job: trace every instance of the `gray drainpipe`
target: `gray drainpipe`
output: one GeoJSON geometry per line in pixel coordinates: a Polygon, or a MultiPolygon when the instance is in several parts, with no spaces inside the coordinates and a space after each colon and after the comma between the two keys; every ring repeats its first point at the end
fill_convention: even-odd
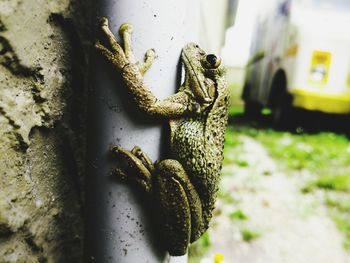
{"type": "MultiPolygon", "coordinates": [[[[136,188],[115,179],[109,173],[115,162],[109,155],[109,149],[111,145],[118,145],[131,150],[133,146],[137,145],[147,152],[153,161],[164,158],[163,153],[167,143],[162,134],[164,123],[146,118],[141,114],[125,91],[116,73],[95,52],[92,59],[91,70],[92,79],[90,84],[89,105],[88,158],[87,165],[86,218],[85,257],[84,262],[96,262],[100,263],[111,262],[125,263],[162,262],[174,262],[183,263],[187,262],[187,256],[177,257],[169,257],[163,247],[157,231],[159,227],[153,222],[157,215],[153,214],[153,205],[149,199],[136,188]]],[[[97,5],[98,15],[108,17],[111,30],[117,35],[120,24],[128,22],[134,26],[133,41],[133,48],[136,59],[141,61],[147,49],[154,48],[157,54],[157,58],[149,71],[145,74],[145,81],[159,98],[164,98],[174,93],[179,86],[178,69],[180,53],[183,46],[189,42],[198,42],[199,22],[199,0],[100,0],[97,5]]]]}

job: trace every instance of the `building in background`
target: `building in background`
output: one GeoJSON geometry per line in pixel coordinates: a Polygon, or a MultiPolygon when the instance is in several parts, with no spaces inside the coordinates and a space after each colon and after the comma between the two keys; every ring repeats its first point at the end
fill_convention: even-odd
{"type": "Polygon", "coordinates": [[[234,24],[238,2],[238,0],[201,0],[201,15],[200,44],[206,51],[211,53],[220,54],[225,41],[225,37],[226,29],[230,27],[234,24]]]}
{"type": "Polygon", "coordinates": [[[222,50],[222,56],[225,64],[229,67],[244,68],[248,60],[250,51],[251,41],[253,33],[253,29],[258,10],[261,4],[262,0],[245,0],[243,1],[239,1],[237,9],[235,23],[230,27],[226,30],[225,44],[222,50]]]}

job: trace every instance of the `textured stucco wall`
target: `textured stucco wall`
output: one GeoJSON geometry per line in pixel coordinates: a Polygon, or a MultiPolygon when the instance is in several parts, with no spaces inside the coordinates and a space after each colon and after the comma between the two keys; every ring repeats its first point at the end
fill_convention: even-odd
{"type": "Polygon", "coordinates": [[[81,258],[83,238],[83,196],[81,192],[83,185],[83,173],[85,138],[85,120],[87,56],[89,45],[91,9],[87,0],[59,0],[55,1],[33,0],[0,0],[0,262],[79,262],[81,258]]]}

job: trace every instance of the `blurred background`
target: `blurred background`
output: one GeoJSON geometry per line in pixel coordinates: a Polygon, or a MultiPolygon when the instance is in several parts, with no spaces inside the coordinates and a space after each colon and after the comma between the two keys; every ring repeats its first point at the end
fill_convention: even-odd
{"type": "Polygon", "coordinates": [[[228,130],[226,135],[225,156],[221,185],[214,217],[208,232],[190,248],[189,262],[220,262],[269,263],[274,262],[337,263],[350,262],[350,114],[350,2],[346,0],[270,0],[218,1],[202,0],[202,44],[206,50],[220,54],[226,67],[231,96],[231,101],[228,130]]]}
{"type": "MultiPolygon", "coordinates": [[[[201,22],[200,45],[206,50],[221,56],[226,67],[231,99],[221,184],[213,220],[207,233],[189,248],[189,262],[272,263],[350,263],[350,81],[350,0],[200,0],[201,22]]],[[[0,0],[0,236],[0,262],[82,262],[84,235],[86,140],[87,127],[86,123],[89,65],[89,56],[93,39],[95,3],[101,1],[71,0],[0,0]]],[[[120,220],[139,225],[126,233],[137,243],[141,235],[148,239],[146,220],[141,224],[130,215],[129,208],[120,210],[120,220]]],[[[130,243],[121,238],[123,245],[117,248],[122,256],[143,255],[143,249],[132,249],[130,243]]],[[[107,104],[109,117],[118,115],[121,109],[108,98],[99,98],[107,104]]],[[[164,15],[157,16],[146,1],[139,1],[145,4],[152,21],[163,21],[164,15]]],[[[194,17],[197,10],[179,10],[194,17]]],[[[114,202],[107,206],[116,210],[114,202]]],[[[143,213],[135,206],[132,211],[143,213]]],[[[191,32],[186,28],[180,28],[185,33],[191,32]]],[[[119,135],[112,140],[119,143],[119,135]]],[[[108,192],[108,200],[115,197],[108,192]]],[[[90,166],[97,168],[94,160],[90,166]]],[[[107,239],[112,240],[108,232],[107,239]]]]}

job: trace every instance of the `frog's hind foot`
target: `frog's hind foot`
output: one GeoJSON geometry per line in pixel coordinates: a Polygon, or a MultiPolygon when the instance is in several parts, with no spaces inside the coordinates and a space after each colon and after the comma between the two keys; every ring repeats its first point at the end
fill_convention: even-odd
{"type": "Polygon", "coordinates": [[[143,153],[140,149],[135,147],[131,152],[115,145],[111,150],[112,154],[120,160],[120,164],[122,168],[116,168],[112,171],[112,175],[116,176],[123,180],[127,180],[135,183],[142,187],[146,192],[150,193],[152,190],[152,185],[151,181],[152,175],[151,173],[152,171],[148,169],[153,166],[148,157],[148,156],[143,153]],[[138,154],[141,158],[137,157],[138,154]],[[138,152],[141,151],[141,153],[138,152]]]}

